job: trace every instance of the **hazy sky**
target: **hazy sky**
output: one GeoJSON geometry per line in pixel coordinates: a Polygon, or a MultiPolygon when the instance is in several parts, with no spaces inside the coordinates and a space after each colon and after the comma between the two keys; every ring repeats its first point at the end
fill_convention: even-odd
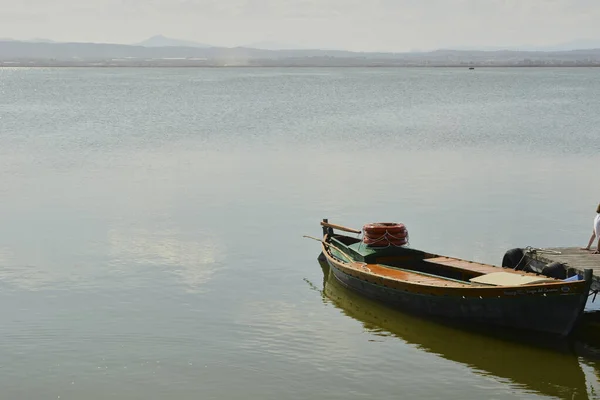
{"type": "Polygon", "coordinates": [[[61,41],[82,41],[124,43],[134,43],[156,34],[197,41],[214,45],[233,46],[262,41],[282,42],[301,46],[376,51],[404,51],[412,49],[430,49],[453,46],[495,46],[531,44],[536,45],[556,44],[578,39],[600,39],[600,0],[0,0],[0,37],[20,39],[45,38],[61,41]]]}

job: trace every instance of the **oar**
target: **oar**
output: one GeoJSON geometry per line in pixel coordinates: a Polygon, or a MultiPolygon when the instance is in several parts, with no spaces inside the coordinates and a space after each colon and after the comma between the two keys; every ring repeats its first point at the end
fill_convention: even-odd
{"type": "Polygon", "coordinates": [[[342,226],[341,225],[333,224],[326,222],[322,221],[320,224],[325,227],[329,227],[343,231],[359,234],[361,233],[361,230],[359,230],[342,226]]]}
{"type": "Polygon", "coordinates": [[[355,260],[351,257],[347,255],[347,254],[337,247],[320,239],[306,235],[303,235],[303,237],[315,240],[320,242],[327,246],[336,250],[342,254],[345,258],[351,262],[355,262],[355,260]]]}

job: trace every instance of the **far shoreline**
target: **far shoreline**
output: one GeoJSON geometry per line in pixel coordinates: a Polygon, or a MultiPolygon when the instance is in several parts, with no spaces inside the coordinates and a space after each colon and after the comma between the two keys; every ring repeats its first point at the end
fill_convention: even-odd
{"type": "Polygon", "coordinates": [[[462,68],[466,69],[513,68],[600,68],[600,63],[596,63],[568,65],[528,64],[529,65],[513,64],[475,65],[464,64],[460,65],[454,64],[428,65],[374,65],[346,64],[348,65],[334,64],[327,65],[321,64],[278,64],[266,65],[238,64],[223,65],[154,63],[142,64],[122,64],[112,63],[108,64],[100,63],[36,63],[10,62],[0,62],[0,68],[122,68],[126,69],[137,68],[208,68],[212,69],[221,68],[383,68],[387,69],[418,68],[450,68],[457,69],[462,68]]]}

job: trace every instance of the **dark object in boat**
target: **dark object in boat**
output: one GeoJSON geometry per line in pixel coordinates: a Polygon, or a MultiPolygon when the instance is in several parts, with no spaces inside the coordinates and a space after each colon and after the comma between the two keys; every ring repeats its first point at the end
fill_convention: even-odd
{"type": "Polygon", "coordinates": [[[527,257],[527,252],[521,248],[514,248],[507,251],[504,256],[502,262],[502,267],[534,273],[539,273],[545,276],[558,279],[564,279],[577,274],[573,271],[569,272],[567,268],[563,263],[557,262],[552,262],[545,265],[538,265],[537,269],[530,265],[531,259],[527,257]]]}
{"type": "Polygon", "coordinates": [[[546,276],[559,279],[566,279],[567,277],[567,271],[564,265],[564,264],[558,262],[554,262],[550,264],[543,268],[542,273],[545,277],[546,276]]]}
{"type": "Polygon", "coordinates": [[[504,256],[502,262],[502,268],[509,268],[515,270],[523,270],[525,263],[524,251],[520,248],[514,248],[507,251],[504,256]]]}

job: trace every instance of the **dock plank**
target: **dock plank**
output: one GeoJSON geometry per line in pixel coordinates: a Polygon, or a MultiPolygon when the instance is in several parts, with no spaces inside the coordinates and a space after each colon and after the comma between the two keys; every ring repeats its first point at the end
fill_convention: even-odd
{"type": "Polygon", "coordinates": [[[593,273],[593,278],[592,289],[596,290],[600,290],[600,254],[593,254],[593,251],[582,250],[582,249],[575,247],[554,247],[537,250],[534,257],[549,263],[554,262],[558,262],[567,266],[567,268],[573,268],[579,274],[583,274],[584,269],[592,269],[593,273]]]}
{"type": "Polygon", "coordinates": [[[560,253],[560,254],[549,253],[542,251],[538,252],[539,256],[558,262],[562,263],[571,267],[582,270],[586,268],[590,268],[594,270],[595,273],[600,271],[600,254],[593,254],[593,251],[582,250],[578,248],[566,247],[558,247],[556,248],[545,248],[542,250],[547,250],[560,253]]]}

